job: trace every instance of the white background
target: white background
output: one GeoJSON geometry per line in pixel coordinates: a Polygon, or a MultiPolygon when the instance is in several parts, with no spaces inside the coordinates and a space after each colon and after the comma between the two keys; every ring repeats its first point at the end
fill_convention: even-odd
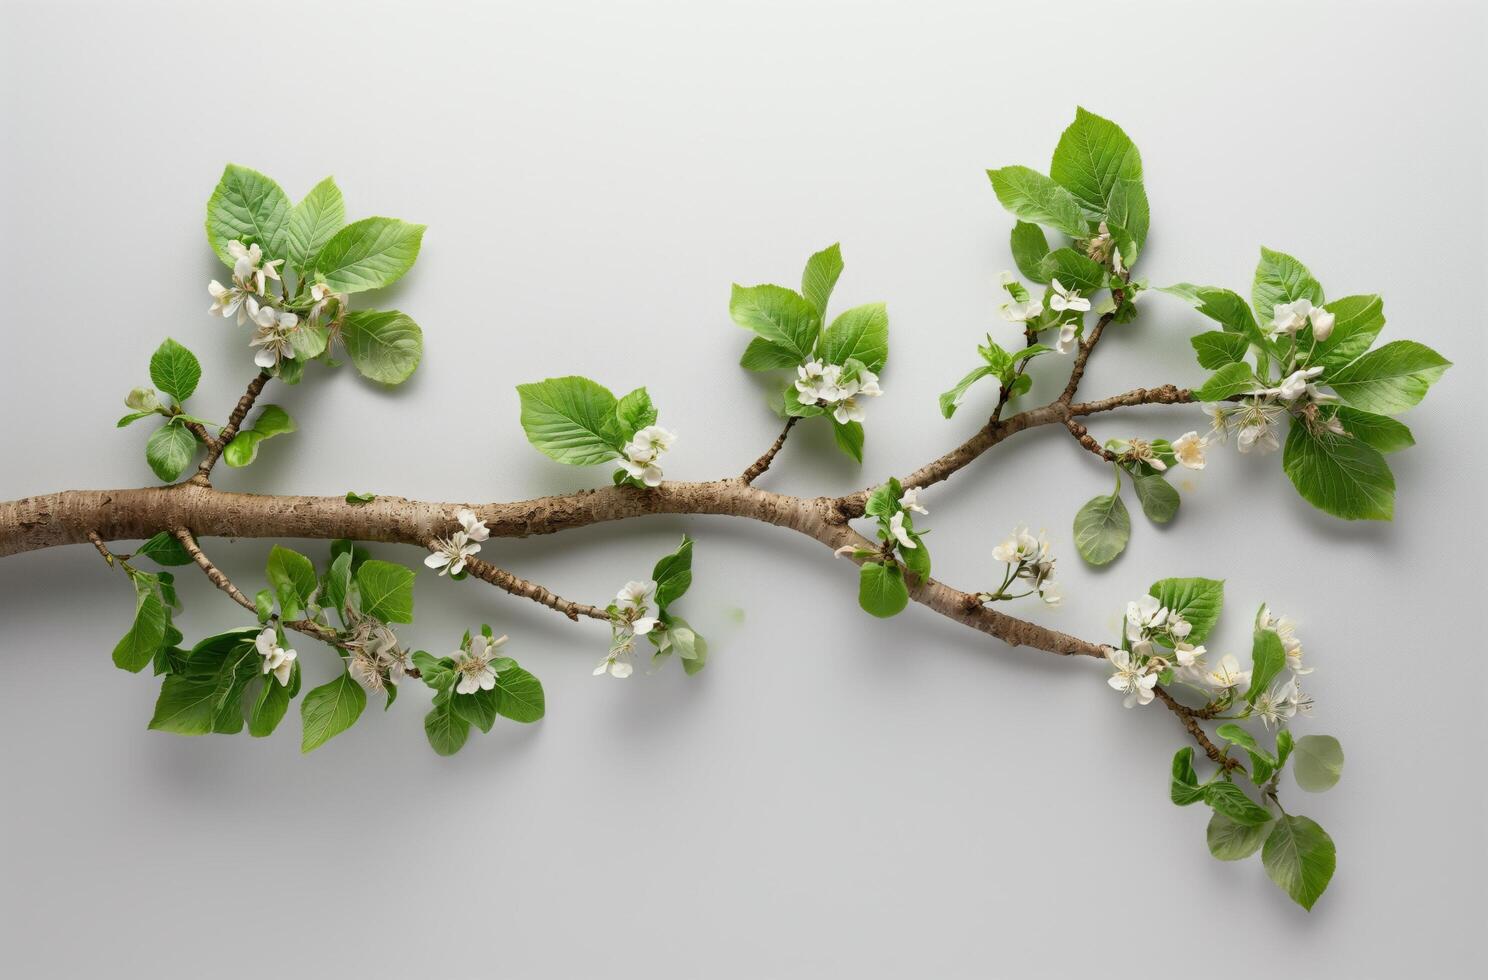
{"type": "MultiPolygon", "coordinates": [[[[445,500],[511,499],[608,482],[608,471],[562,468],[531,450],[517,425],[516,382],[581,372],[622,391],[646,383],[679,440],[668,475],[703,480],[739,472],[776,434],[757,381],[734,366],[747,338],[725,315],[729,282],[793,282],[807,253],[840,239],[847,264],[837,303],[889,302],[893,349],[861,469],[834,452],[824,426],[805,424],[762,485],[797,493],[841,493],[910,470],[976,429],[992,392],[978,389],[954,421],[940,419],[935,398],[973,364],[984,331],[1011,336],[994,312],[1009,226],[982,171],[1013,162],[1041,168],[1078,103],[1118,120],[1141,147],[1154,220],[1142,275],[1247,289],[1261,243],[1301,256],[1333,295],[1382,293],[1391,337],[1427,340],[1458,365],[1408,419],[1420,445],[1391,459],[1401,490],[1394,524],[1347,525],[1303,504],[1271,458],[1217,451],[1204,473],[1180,473],[1183,513],[1163,531],[1137,516],[1130,551],[1103,572],[1082,567],[1070,540],[1074,510],[1109,484],[1109,473],[1055,430],[1021,435],[928,496],[937,575],[968,590],[995,583],[990,547],[1020,520],[1051,531],[1068,597],[1064,608],[1013,610],[1091,639],[1114,638],[1123,603],[1169,574],[1227,578],[1230,607],[1214,647],[1244,652],[1253,608],[1264,599],[1301,621],[1319,707],[1297,730],[1340,736],[1349,758],[1342,784],[1322,798],[1285,790],[1337,840],[1338,876],[1310,916],[1270,885],[1258,861],[1220,864],[1204,848],[1205,813],[1167,801],[1167,762],[1185,737],[1167,711],[1124,711],[1098,665],[1010,649],[917,609],[885,623],[857,611],[852,569],[787,531],[719,519],[654,519],[487,547],[484,555],[582,601],[601,601],[689,532],[697,536],[696,583],[681,607],[716,650],[705,674],[591,678],[606,635],[483,587],[419,576],[415,644],[440,653],[484,619],[545,682],[550,713],[539,726],[503,725],[444,760],[425,745],[419,691],[304,758],[294,716],[273,739],[182,738],[145,731],[157,685],[113,669],[108,654],[131,614],[130,589],[82,546],[1,561],[0,972],[39,976],[906,976],[1132,976],[1212,965],[1215,976],[1294,970],[1313,976],[1465,976],[1484,922],[1484,793],[1476,750],[1481,692],[1483,338],[1484,15],[1467,3],[1081,4],[4,3],[1,269],[5,271],[2,499],[64,488],[142,485],[146,428],[112,428],[155,345],[172,334],[200,354],[206,375],[192,411],[222,417],[252,372],[245,332],[206,316],[206,280],[222,273],[202,238],[203,203],[227,160],[269,172],[296,198],[333,172],[355,217],[384,213],[429,224],[419,266],[376,304],[410,312],[426,329],[425,363],[402,391],[378,391],[343,368],[270,393],[301,425],[219,485],[268,492],[378,491],[445,500]]],[[[1139,323],[1112,329],[1084,383],[1086,396],[1201,378],[1186,338],[1209,325],[1169,296],[1148,295],[1139,323]]],[[[1103,418],[1097,436],[1176,436],[1204,421],[1195,407],[1103,418]]],[[[241,623],[233,605],[183,573],[188,635],[241,623]]],[[[259,588],[267,542],[207,543],[244,587],[259,588]]],[[[306,642],[309,680],[330,677],[332,657],[306,642]]],[[[1052,396],[1062,364],[1046,364],[1036,397],[1052,396]]]]}

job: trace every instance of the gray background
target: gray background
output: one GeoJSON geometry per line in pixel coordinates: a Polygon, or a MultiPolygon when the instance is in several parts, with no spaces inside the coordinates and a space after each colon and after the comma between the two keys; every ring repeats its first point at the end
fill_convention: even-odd
{"type": "MultiPolygon", "coordinates": [[[[130,614],[130,590],[83,547],[2,562],[0,964],[9,975],[578,976],[1056,976],[1091,968],[1119,977],[1210,962],[1217,976],[1296,968],[1314,976],[1465,975],[1484,920],[1483,781],[1474,774],[1481,662],[1482,325],[1484,15],[1469,4],[1257,3],[1228,15],[1207,4],[149,4],[5,3],[3,37],[4,460],[0,496],[147,483],[143,427],[115,432],[122,399],[167,333],[197,350],[207,373],[194,409],[223,416],[252,370],[243,332],[208,318],[202,205],[226,160],[266,170],[296,197],[334,172],[356,217],[388,213],[430,225],[419,267],[377,304],[408,310],[426,329],[427,359],[403,391],[377,391],[345,369],[272,394],[301,425],[219,484],[237,489],[338,494],[352,488],[439,499],[514,499],[608,480],[539,457],[521,437],[514,383],[577,371],[622,390],[645,383],[680,438],[667,473],[700,480],[738,472],[777,432],[756,382],[734,365],[747,338],[725,315],[729,282],[793,281],[807,253],[840,238],[847,263],[838,302],[889,301],[894,347],[860,470],[835,453],[822,426],[805,425],[764,484],[797,493],[842,492],[912,468],[976,428],[990,392],[946,423],[935,398],[968,368],[994,313],[1009,227],[982,170],[1015,161],[1041,168],[1077,103],[1120,120],[1142,149],[1155,220],[1143,275],[1247,288],[1260,243],[1302,256],[1333,294],[1383,293],[1391,336],[1427,340],[1459,364],[1408,419],[1421,445],[1392,459],[1401,491],[1394,525],[1347,525],[1313,511],[1291,491],[1278,462],[1216,451],[1206,472],[1181,474],[1183,514],[1161,532],[1138,517],[1130,552],[1103,572],[1080,566],[1069,522],[1109,474],[1054,431],[1022,436],[928,496],[938,574],[965,589],[994,582],[989,548],[1019,520],[1051,530],[1068,596],[1064,608],[1014,610],[1090,638],[1114,637],[1122,604],[1167,574],[1226,577],[1231,607],[1215,646],[1244,651],[1251,611],[1263,599],[1301,620],[1319,709],[1297,729],[1338,734],[1349,765],[1335,792],[1287,799],[1330,829],[1341,855],[1333,887],[1308,917],[1271,886],[1258,862],[1220,864],[1205,852],[1203,813],[1167,802],[1167,762],[1184,737],[1166,711],[1124,711],[1097,665],[1007,649],[919,610],[882,624],[855,609],[853,575],[814,543],[771,528],[715,519],[657,519],[487,547],[485,555],[579,600],[602,600],[690,531],[698,539],[695,586],[682,607],[717,651],[706,674],[591,678],[606,637],[521,601],[421,574],[414,642],[440,652],[482,618],[512,635],[511,651],[544,679],[551,709],[540,726],[503,725],[450,760],[427,749],[419,692],[303,759],[294,718],[274,739],[185,739],[146,732],[156,685],[112,669],[107,655],[130,614]]],[[[1186,339],[1206,324],[1169,297],[1148,296],[1139,323],[1113,331],[1085,382],[1087,395],[1200,378],[1186,339]]],[[[1096,435],[1176,435],[1203,422],[1189,407],[1103,420],[1096,435]]],[[[239,622],[227,600],[186,577],[188,634],[239,622]]],[[[257,588],[266,542],[209,545],[238,581],[257,588]]],[[[331,657],[304,643],[310,680],[330,676],[331,657]]]]}

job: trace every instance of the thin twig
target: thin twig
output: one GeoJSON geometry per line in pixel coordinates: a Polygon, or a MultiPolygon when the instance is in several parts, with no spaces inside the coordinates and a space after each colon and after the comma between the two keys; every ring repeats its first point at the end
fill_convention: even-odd
{"type": "Polygon", "coordinates": [[[1169,692],[1160,686],[1153,689],[1156,696],[1179,718],[1180,722],[1213,762],[1228,770],[1241,767],[1241,763],[1237,760],[1229,757],[1217,747],[1207,735],[1197,720],[1203,714],[1178,703],[1169,692]]]}
{"type": "MultiPolygon", "coordinates": [[[[609,615],[605,610],[589,605],[578,603],[562,598],[544,587],[515,575],[489,563],[476,558],[467,558],[465,567],[469,573],[513,595],[526,598],[559,612],[575,622],[582,616],[609,622],[609,615]]],[[[431,541],[428,545],[431,551],[438,550],[438,543],[431,541]]]]}
{"type": "Polygon", "coordinates": [[[207,453],[191,482],[204,486],[209,486],[210,473],[226,447],[237,434],[246,416],[271,377],[269,373],[261,371],[250,381],[245,392],[233,410],[226,424],[221,430],[217,438],[208,443],[207,453]]]}
{"type": "Polygon", "coordinates": [[[792,428],[799,420],[797,416],[791,416],[787,420],[781,432],[769,449],[744,471],[739,480],[745,485],[749,485],[769,468],[773,461],[784,445],[792,428]]]}
{"type": "Polygon", "coordinates": [[[1112,462],[1117,458],[1116,454],[1106,449],[1089,434],[1085,426],[1072,418],[1067,418],[1064,423],[1069,432],[1074,436],[1081,446],[1105,461],[1112,462]]]}

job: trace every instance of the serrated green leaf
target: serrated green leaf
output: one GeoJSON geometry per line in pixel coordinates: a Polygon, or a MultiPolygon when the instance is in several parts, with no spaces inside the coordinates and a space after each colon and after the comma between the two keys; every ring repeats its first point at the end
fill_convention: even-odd
{"type": "Polygon", "coordinates": [[[1270,812],[1249,798],[1239,786],[1231,782],[1221,780],[1204,786],[1203,800],[1216,811],[1222,813],[1235,822],[1247,826],[1257,826],[1267,823],[1271,818],[1270,812]]]}
{"type": "Polygon", "coordinates": [[[1312,431],[1301,420],[1293,419],[1283,453],[1283,468],[1302,497],[1323,511],[1345,519],[1389,520],[1393,517],[1394,478],[1381,452],[1363,439],[1312,431]]]}
{"type": "Polygon", "coordinates": [[[1206,639],[1216,624],[1223,607],[1223,581],[1197,577],[1185,578],[1165,578],[1154,583],[1148,591],[1165,607],[1176,613],[1189,623],[1192,629],[1186,640],[1193,644],[1200,644],[1206,639]]]}
{"type": "Polygon", "coordinates": [[[143,573],[135,573],[130,576],[136,593],[135,613],[129,629],[115,646],[113,653],[113,662],[118,668],[132,672],[138,672],[151,663],[164,644],[169,617],[166,607],[158,593],[156,576],[143,573]]]}
{"type": "Polygon", "coordinates": [[[1077,290],[1087,295],[1103,286],[1106,280],[1106,270],[1093,260],[1071,248],[1065,247],[1050,252],[1041,262],[1041,271],[1046,281],[1057,279],[1065,288],[1077,290]]]}
{"type": "Polygon", "coordinates": [[[1339,406],[1336,411],[1336,416],[1348,434],[1359,439],[1385,455],[1414,445],[1414,440],[1409,428],[1397,420],[1385,416],[1364,412],[1345,406],[1339,406]]]}
{"type": "Polygon", "coordinates": [[[864,429],[861,423],[854,421],[840,423],[833,419],[832,422],[835,445],[856,462],[861,463],[863,458],[862,454],[865,437],[864,429]]]}
{"type": "Polygon", "coordinates": [[[287,227],[290,211],[289,200],[278,184],[263,174],[245,167],[228,164],[207,205],[206,230],[209,243],[222,262],[231,268],[236,263],[228,250],[228,241],[237,240],[246,245],[258,244],[268,260],[285,258],[287,253],[287,227]]]}
{"type": "Polygon", "coordinates": [[[1202,385],[1192,391],[1193,401],[1214,402],[1222,401],[1236,395],[1248,393],[1256,389],[1258,385],[1252,367],[1247,363],[1232,363],[1224,366],[1217,371],[1202,385]]]}
{"type": "Polygon", "coordinates": [[[762,337],[755,337],[750,341],[741,357],[740,365],[747,370],[760,371],[795,368],[801,361],[793,350],[771,342],[762,337]]]}
{"type": "Polygon", "coordinates": [[[1015,223],[1010,235],[1010,245],[1015,264],[1022,276],[1036,283],[1045,284],[1049,281],[1042,271],[1042,261],[1050,250],[1044,231],[1036,224],[1019,220],[1015,223]]]}
{"type": "Polygon", "coordinates": [[[360,598],[362,614],[390,623],[412,623],[414,606],[413,585],[415,572],[399,564],[369,558],[359,565],[354,574],[360,598]]]}
{"type": "Polygon", "coordinates": [[[195,456],[198,443],[196,436],[182,425],[167,422],[153,433],[146,444],[146,460],[153,472],[164,482],[175,482],[191,464],[195,456]]]}
{"type": "Polygon", "coordinates": [[[652,579],[656,582],[655,599],[659,608],[664,611],[687,591],[692,581],[692,566],[693,540],[684,534],[681,544],[675,551],[659,559],[653,567],[652,579]]]}
{"type": "Polygon", "coordinates": [[[316,264],[319,277],[332,291],[349,294],[388,286],[403,276],[417,259],[426,226],[384,217],[370,217],[347,225],[335,233],[321,249],[316,264]]]}
{"type": "Polygon", "coordinates": [[[1079,203],[1069,190],[1042,174],[1024,166],[1009,166],[987,172],[1000,203],[1015,216],[1026,221],[1054,228],[1072,237],[1083,238],[1089,235],[1089,225],[1079,203]]]}
{"type": "Polygon", "coordinates": [[[434,699],[432,710],[426,715],[424,726],[428,740],[436,752],[443,756],[449,756],[458,751],[468,739],[470,723],[455,713],[453,702],[454,695],[446,690],[434,699]]]}
{"type": "Polygon", "coordinates": [[[746,287],[735,284],[732,289],[729,307],[730,317],[740,326],[752,330],[761,337],[792,354],[797,364],[808,360],[816,341],[822,318],[813,305],[802,296],[786,288],[769,284],[746,287]]]}
{"type": "Polygon", "coordinates": [[[298,688],[300,667],[297,660],[291,667],[291,685],[281,685],[272,673],[263,676],[261,686],[250,710],[248,729],[251,737],[266,737],[274,731],[285,715],[294,692],[298,688]]]}
{"type": "Polygon", "coordinates": [[[990,366],[984,365],[976,368],[967,374],[951,389],[939,395],[939,403],[942,416],[948,419],[952,417],[960,403],[971,386],[984,377],[996,377],[996,371],[990,366]]]}
{"type": "Polygon", "coordinates": [[[1118,180],[1139,182],[1143,176],[1140,156],[1134,144],[1114,122],[1078,107],[1074,122],[1063,132],[1054,152],[1050,168],[1050,178],[1067,189],[1094,215],[1105,215],[1112,189],[1118,180]]]}
{"type": "Polygon", "coordinates": [[[1241,363],[1248,352],[1250,345],[1247,337],[1243,334],[1225,331],[1207,331],[1190,338],[1190,342],[1195,350],[1198,362],[1201,366],[1210,370],[1216,370],[1230,364],[1241,363]]]}
{"type": "Polygon", "coordinates": [[[658,413],[646,389],[642,387],[629,392],[618,400],[616,408],[617,434],[622,441],[629,441],[638,430],[656,423],[658,413]]]}
{"type": "MultiPolygon", "coordinates": [[[[1113,231],[1118,228],[1127,232],[1139,250],[1145,243],[1150,223],[1150,205],[1141,180],[1122,178],[1114,182],[1108,194],[1106,211],[1109,224],[1113,231]]],[[[1128,259],[1135,261],[1134,255],[1128,259]]]]}
{"type": "Polygon", "coordinates": [[[1200,785],[1193,765],[1194,749],[1190,746],[1182,748],[1176,752],[1171,764],[1170,797],[1176,805],[1186,806],[1203,799],[1203,789],[1200,785]]]}
{"type": "Polygon", "coordinates": [[[339,677],[308,692],[300,705],[303,725],[301,752],[308,753],[353,725],[366,707],[366,694],[362,687],[344,671],[339,677]]]}
{"type": "Polygon", "coordinates": [[[318,583],[314,567],[309,558],[290,549],[277,545],[271,549],[266,568],[266,576],[279,602],[282,615],[288,619],[298,618],[307,610],[318,583]]]}
{"type": "Polygon", "coordinates": [[[345,209],[343,196],[332,177],[327,177],[316,185],[305,197],[290,210],[285,230],[288,249],[287,257],[291,266],[299,270],[312,270],[322,249],[345,223],[345,209]]]}
{"type": "Polygon", "coordinates": [[[173,397],[178,404],[185,401],[196,389],[201,377],[201,366],[195,355],[173,339],[167,338],[152,355],[149,367],[151,378],[155,386],[173,397]]]}
{"type": "Polygon", "coordinates": [[[1104,565],[1116,558],[1126,547],[1130,534],[1130,515],[1118,492],[1093,498],[1077,511],[1073,527],[1076,549],[1089,564],[1104,565]]]}
{"type": "Polygon", "coordinates": [[[1311,326],[1306,327],[1299,338],[1299,345],[1303,351],[1311,350],[1308,363],[1323,366],[1332,369],[1341,367],[1363,354],[1370,348],[1385,324],[1380,296],[1375,295],[1356,295],[1335,300],[1325,304],[1325,309],[1334,314],[1335,321],[1333,330],[1326,340],[1318,342],[1313,347],[1311,326]]]}
{"type": "Polygon", "coordinates": [[[843,268],[839,242],[834,244],[814,254],[809,258],[803,271],[801,295],[814,307],[820,319],[824,322],[830,297],[843,268]]]}
{"type": "Polygon", "coordinates": [[[1251,683],[1245,695],[1246,702],[1253,705],[1258,696],[1268,689],[1271,683],[1286,665],[1286,656],[1284,646],[1277,633],[1268,629],[1255,630],[1253,639],[1251,683]]]}
{"type": "Polygon", "coordinates": [[[358,310],[349,313],[343,318],[341,335],[349,357],[362,375],[376,381],[391,385],[402,384],[414,371],[420,362],[423,348],[421,328],[409,317],[399,311],[358,310]]]}
{"type": "Polygon", "coordinates": [[[159,532],[148,540],[135,552],[136,556],[149,557],[158,564],[164,566],[179,566],[191,564],[193,560],[178,539],[170,532],[159,532]]]}
{"type": "Polygon", "coordinates": [[[1452,363],[1432,349],[1418,342],[1401,340],[1386,344],[1325,375],[1324,381],[1344,401],[1354,408],[1379,415],[1393,415],[1404,411],[1417,404],[1452,363]]]}
{"type": "Polygon", "coordinates": [[[539,720],[545,715],[545,695],[540,681],[532,674],[521,667],[513,666],[499,672],[496,679],[497,711],[502,716],[521,723],[531,723],[539,720]]]}
{"type": "Polygon", "coordinates": [[[1256,270],[1252,293],[1252,303],[1260,323],[1268,323],[1273,319],[1275,306],[1303,299],[1309,300],[1314,306],[1324,305],[1323,289],[1302,263],[1290,255],[1262,247],[1260,261],[1256,270]]]}
{"type": "Polygon", "coordinates": [[[829,364],[843,365],[850,359],[858,359],[870,371],[877,373],[883,370],[888,355],[888,317],[884,303],[870,303],[851,308],[838,316],[823,334],[819,350],[819,358],[829,364]]]}
{"type": "Polygon", "coordinates": [[[530,443],[540,451],[559,462],[574,465],[589,465],[618,458],[621,443],[616,413],[617,399],[607,388],[589,379],[577,375],[517,386],[521,407],[521,423],[530,443]]]}

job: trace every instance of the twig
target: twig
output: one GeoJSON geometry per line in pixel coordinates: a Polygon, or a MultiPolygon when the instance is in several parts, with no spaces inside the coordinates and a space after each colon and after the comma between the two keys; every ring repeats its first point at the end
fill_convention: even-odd
{"type": "Polygon", "coordinates": [[[190,482],[203,486],[210,486],[209,478],[211,471],[227,446],[237,434],[243,421],[271,377],[267,372],[262,371],[250,381],[244,394],[239,400],[217,438],[207,443],[207,454],[190,482]]]}
{"type": "Polygon", "coordinates": [[[1241,767],[1241,763],[1237,760],[1229,757],[1217,747],[1207,735],[1197,720],[1203,714],[1187,707],[1176,701],[1169,692],[1160,686],[1153,689],[1154,693],[1169,709],[1175,713],[1184,727],[1213,762],[1228,770],[1241,767]]]}
{"type": "Polygon", "coordinates": [[[767,470],[784,445],[792,428],[799,420],[797,416],[791,416],[787,420],[782,431],[768,450],[744,471],[739,480],[745,485],[749,485],[767,470]]]}
{"type": "Polygon", "coordinates": [[[1081,446],[1105,461],[1112,462],[1117,458],[1116,454],[1102,447],[1099,442],[1090,436],[1085,426],[1072,418],[1067,418],[1064,425],[1081,446]]]}
{"type": "Polygon", "coordinates": [[[89,539],[109,566],[113,567],[116,561],[116,557],[107,546],[103,539],[94,531],[90,530],[87,535],[89,539]]]}
{"type": "Polygon", "coordinates": [[[1056,402],[1066,406],[1071,405],[1091,355],[1107,326],[1114,319],[1114,311],[1102,315],[1087,337],[1082,341],[1076,352],[1074,361],[1066,387],[1056,402]]]}
{"type": "MultiPolygon", "coordinates": [[[[519,577],[487,562],[476,558],[466,558],[466,568],[470,574],[487,582],[513,595],[526,598],[559,612],[575,622],[582,616],[609,622],[609,615],[605,610],[565,599],[537,584],[519,577]]],[[[428,547],[432,550],[438,550],[438,542],[429,542],[428,547]]]]}

